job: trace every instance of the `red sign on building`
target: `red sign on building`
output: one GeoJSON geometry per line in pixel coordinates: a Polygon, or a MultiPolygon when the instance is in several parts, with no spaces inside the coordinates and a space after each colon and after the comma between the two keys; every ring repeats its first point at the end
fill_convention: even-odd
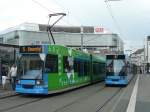
{"type": "Polygon", "coordinates": [[[104,33],[104,28],[99,27],[95,27],[95,30],[94,28],[95,33],[104,33]]]}

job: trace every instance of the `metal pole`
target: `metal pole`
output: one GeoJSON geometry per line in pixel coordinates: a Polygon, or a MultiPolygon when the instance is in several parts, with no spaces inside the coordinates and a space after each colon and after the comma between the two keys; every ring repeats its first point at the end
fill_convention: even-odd
{"type": "Polygon", "coordinates": [[[149,69],[148,58],[148,36],[147,38],[147,73],[149,73],[149,69]]]}
{"type": "Polygon", "coordinates": [[[83,26],[81,26],[81,51],[83,51],[83,26]]]}
{"type": "Polygon", "coordinates": [[[143,72],[145,75],[146,63],[146,45],[145,44],[146,44],[144,40],[144,56],[143,68],[143,72]]]}

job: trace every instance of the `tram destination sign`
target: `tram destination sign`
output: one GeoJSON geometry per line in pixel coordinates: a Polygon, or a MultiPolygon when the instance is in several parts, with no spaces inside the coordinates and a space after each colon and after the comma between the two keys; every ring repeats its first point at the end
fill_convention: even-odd
{"type": "Polygon", "coordinates": [[[20,53],[42,53],[42,46],[20,46],[20,53]]]}

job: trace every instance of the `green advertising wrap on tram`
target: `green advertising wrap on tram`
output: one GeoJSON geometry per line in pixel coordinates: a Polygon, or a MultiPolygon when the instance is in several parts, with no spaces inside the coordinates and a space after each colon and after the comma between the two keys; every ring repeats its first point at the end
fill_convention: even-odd
{"type": "Polygon", "coordinates": [[[20,59],[19,66],[20,70],[19,72],[21,77],[18,80],[16,86],[16,93],[37,94],[48,94],[60,92],[65,91],[83,86],[104,80],[105,76],[105,64],[106,60],[105,56],[98,56],[76,50],[62,46],[58,45],[44,45],[40,46],[21,46],[20,49],[20,59]]]}

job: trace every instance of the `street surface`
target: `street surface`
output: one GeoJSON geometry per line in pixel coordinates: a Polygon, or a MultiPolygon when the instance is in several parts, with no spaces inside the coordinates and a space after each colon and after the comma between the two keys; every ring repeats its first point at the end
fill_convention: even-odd
{"type": "MultiPolygon", "coordinates": [[[[127,112],[128,105],[130,101],[131,95],[137,79],[136,75],[134,78],[127,87],[105,87],[105,86],[104,82],[99,83],[94,85],[86,86],[86,87],[71,91],[59,94],[52,95],[46,96],[28,96],[20,95],[12,96],[0,99],[0,112],[127,112]]],[[[139,79],[137,93],[135,108],[135,112],[149,112],[150,108],[150,76],[148,75],[139,75],[139,79]]]]}
{"type": "Polygon", "coordinates": [[[137,100],[136,105],[135,112],[150,112],[150,74],[148,74],[140,76],[139,83],[138,92],[137,96],[137,100]]]}

